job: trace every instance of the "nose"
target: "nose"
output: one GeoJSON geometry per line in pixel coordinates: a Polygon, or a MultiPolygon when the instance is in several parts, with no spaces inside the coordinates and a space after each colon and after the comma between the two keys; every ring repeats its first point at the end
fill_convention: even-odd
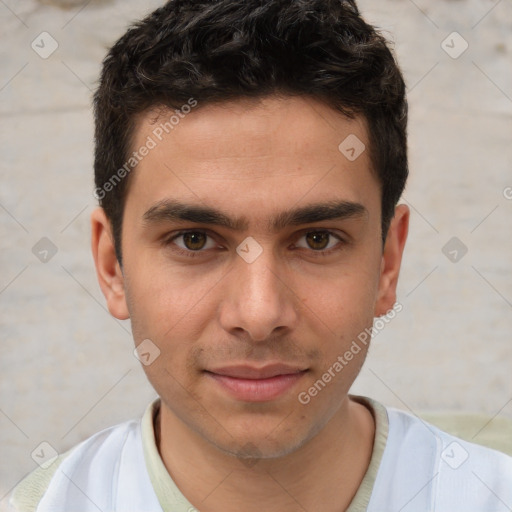
{"type": "Polygon", "coordinates": [[[221,304],[219,317],[222,327],[231,334],[239,334],[243,331],[255,342],[264,341],[279,331],[281,335],[297,326],[298,318],[298,308],[300,300],[288,281],[282,270],[275,261],[270,249],[264,249],[261,255],[254,261],[249,263],[237,255],[234,268],[228,275],[228,281],[223,299],[221,304]]]}

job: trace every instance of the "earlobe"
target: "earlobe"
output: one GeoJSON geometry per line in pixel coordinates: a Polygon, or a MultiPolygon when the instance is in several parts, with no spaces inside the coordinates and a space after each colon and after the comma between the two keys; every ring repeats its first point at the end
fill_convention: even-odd
{"type": "Polygon", "coordinates": [[[96,208],[91,215],[91,246],[96,268],[97,278],[102,291],[106,299],[109,312],[117,319],[124,320],[129,318],[129,313],[126,300],[124,284],[124,278],[115,251],[110,221],[108,219],[103,208],[96,208]]]}
{"type": "Polygon", "coordinates": [[[396,301],[396,290],[402,257],[407,237],[409,223],[410,211],[408,206],[402,204],[395,207],[395,214],[390,224],[385,244],[381,262],[381,273],[379,283],[378,295],[374,315],[381,316],[385,314],[392,308],[396,301]]]}

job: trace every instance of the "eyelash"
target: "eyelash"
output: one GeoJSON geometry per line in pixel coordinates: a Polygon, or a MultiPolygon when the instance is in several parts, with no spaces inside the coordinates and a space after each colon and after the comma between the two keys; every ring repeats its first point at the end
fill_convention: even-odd
{"type": "MultiPolygon", "coordinates": [[[[340,241],[335,246],[327,250],[316,250],[310,249],[308,250],[316,256],[324,257],[328,256],[334,252],[341,250],[342,247],[347,244],[347,241],[332,231],[325,229],[318,229],[314,230],[303,231],[298,239],[299,240],[304,236],[311,233],[326,233],[340,241]]],[[[171,237],[167,238],[163,241],[163,245],[166,247],[170,246],[177,238],[189,233],[200,233],[206,235],[207,237],[214,238],[208,231],[202,230],[185,230],[174,234],[171,237]]],[[[200,257],[205,250],[199,250],[195,251],[189,250],[185,250],[174,244],[174,248],[172,250],[178,254],[191,258],[200,257]]]]}

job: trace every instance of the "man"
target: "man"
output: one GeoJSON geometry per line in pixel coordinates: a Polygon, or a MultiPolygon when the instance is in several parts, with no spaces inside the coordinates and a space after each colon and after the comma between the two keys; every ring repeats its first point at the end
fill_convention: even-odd
{"type": "Polygon", "coordinates": [[[384,407],[372,399],[348,395],[368,351],[368,332],[375,318],[391,311],[396,303],[396,286],[408,228],[409,208],[397,204],[407,179],[405,87],[402,76],[384,39],[362,20],[354,2],[335,0],[209,0],[172,0],[133,27],[109,50],[95,97],[96,133],[95,178],[100,207],[92,214],[92,246],[99,282],[113,317],[131,320],[134,340],[147,377],[159,395],[142,418],[101,431],[26,478],[13,493],[14,510],[61,511],[329,511],[466,511],[496,512],[512,507],[512,459],[504,454],[459,440],[408,414],[384,407]]]}

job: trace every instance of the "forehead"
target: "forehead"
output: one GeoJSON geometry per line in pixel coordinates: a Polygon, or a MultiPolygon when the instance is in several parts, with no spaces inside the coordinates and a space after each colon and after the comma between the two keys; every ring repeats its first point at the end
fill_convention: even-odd
{"type": "Polygon", "coordinates": [[[210,202],[224,202],[235,208],[247,209],[264,199],[270,206],[299,201],[301,196],[308,195],[308,200],[314,200],[316,195],[323,200],[341,199],[360,202],[369,201],[369,196],[378,194],[379,185],[372,171],[368,149],[369,143],[366,122],[362,117],[349,118],[310,97],[271,97],[254,100],[241,100],[197,106],[180,112],[160,110],[148,111],[139,116],[134,133],[132,150],[137,151],[145,145],[152,147],[137,165],[132,175],[128,199],[133,197],[149,206],[170,196],[210,202]],[[360,155],[354,160],[352,148],[360,155]]]}

